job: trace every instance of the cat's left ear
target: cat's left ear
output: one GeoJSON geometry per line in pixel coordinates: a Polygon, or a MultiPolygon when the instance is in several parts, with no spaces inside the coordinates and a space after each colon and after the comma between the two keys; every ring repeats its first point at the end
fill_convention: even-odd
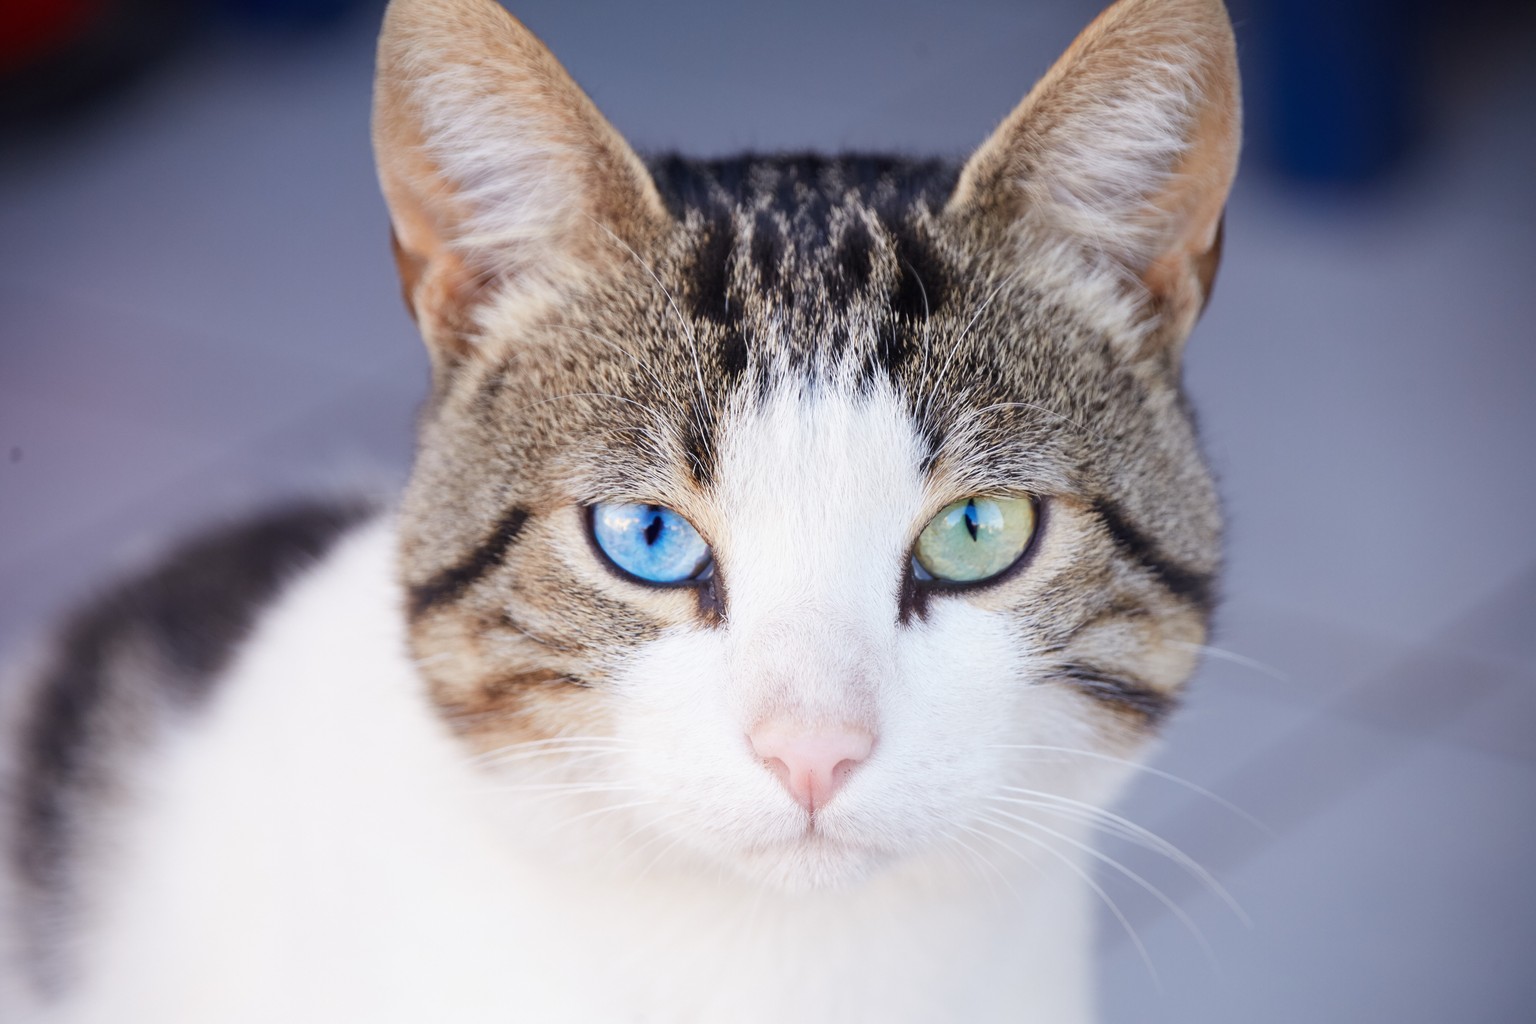
{"type": "Polygon", "coordinates": [[[509,301],[556,302],[575,285],[628,259],[672,222],[643,163],[543,44],[493,0],[391,0],[379,42],[373,113],[373,140],[380,181],[391,215],[396,258],[405,295],[439,372],[481,349],[481,317],[488,303],[509,301]]]}
{"type": "Polygon", "coordinates": [[[1084,286],[1095,277],[1106,287],[1141,294],[1142,350],[1176,355],[1210,296],[1221,246],[1223,212],[1237,165],[1241,118],[1239,80],[1231,25],[1222,0],[1120,0],[1094,21],[968,162],[945,212],[991,229],[1000,224],[1023,229],[1002,236],[1071,253],[1084,286]]]}

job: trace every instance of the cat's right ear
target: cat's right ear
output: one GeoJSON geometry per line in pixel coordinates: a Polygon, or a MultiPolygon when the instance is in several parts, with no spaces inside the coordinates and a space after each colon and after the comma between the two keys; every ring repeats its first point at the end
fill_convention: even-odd
{"type": "Polygon", "coordinates": [[[541,42],[492,0],[392,0],[385,16],[377,54],[372,133],[379,178],[392,220],[394,248],[406,300],[440,372],[481,347],[485,312],[493,303],[554,301],[577,281],[627,257],[671,222],[645,166],[541,42]]]}

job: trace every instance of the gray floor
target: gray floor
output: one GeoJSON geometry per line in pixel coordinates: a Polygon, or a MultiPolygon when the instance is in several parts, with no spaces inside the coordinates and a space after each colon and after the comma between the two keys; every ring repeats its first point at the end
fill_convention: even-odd
{"type": "MultiPolygon", "coordinates": [[[[1536,1018],[1536,826],[1536,480],[1532,272],[1536,267],[1536,72],[1529,34],[1487,39],[1437,69],[1428,148],[1388,189],[1348,196],[1303,194],[1246,171],[1229,214],[1227,254],[1217,298],[1190,347],[1188,375],[1231,508],[1231,570],[1219,644],[1156,766],[1189,784],[1149,774],[1126,813],[1189,852],[1228,888],[1249,924],[1210,888],[1157,856],[1114,850],[1189,919],[1108,868],[1104,879],[1147,953],[1108,915],[1104,933],[1108,1017],[1115,1021],[1521,1022],[1536,1018]]],[[[0,176],[0,646],[11,651],[51,611],[109,571],[144,559],[177,530],[285,493],[395,484],[406,467],[426,362],[399,302],[367,146],[371,14],[318,39],[211,40],[71,132],[4,153],[0,176]]],[[[713,153],[748,147],[872,147],[960,152],[983,136],[1093,11],[1093,1],[927,5],[794,3],[724,16],[701,0],[657,10],[540,0],[519,10],[639,146],[713,153]]]]}

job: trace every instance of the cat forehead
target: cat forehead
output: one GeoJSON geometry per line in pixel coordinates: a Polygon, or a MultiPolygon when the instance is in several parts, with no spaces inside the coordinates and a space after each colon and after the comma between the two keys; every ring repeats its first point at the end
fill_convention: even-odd
{"type": "Polygon", "coordinates": [[[584,497],[675,495],[691,486],[708,490],[718,482],[722,443],[757,434],[773,445],[772,423],[788,437],[803,416],[863,452],[847,424],[900,435],[904,464],[924,476],[935,470],[974,490],[1037,486],[1060,490],[1065,469],[1098,434],[1081,425],[1107,396],[1116,363],[1066,306],[1053,302],[1023,274],[995,275],[966,257],[934,222],[931,204],[941,202],[948,172],[923,164],[912,178],[898,161],[867,161],[880,173],[855,176],[835,161],[801,159],[735,161],[682,174],[677,160],[662,175],[686,200],[676,233],[653,250],[628,253],[629,266],[605,278],[600,290],[544,319],[511,321],[492,335],[509,353],[471,388],[479,418],[515,432],[534,459],[541,450],[582,465],[584,497]]]}
{"type": "Polygon", "coordinates": [[[905,405],[890,386],[851,390],[805,386],[777,388],[762,399],[729,412],[721,421],[714,488],[697,519],[711,533],[717,555],[746,586],[733,588],[733,607],[738,614],[798,597],[818,596],[825,607],[856,608],[868,603],[858,588],[893,589],[900,573],[900,559],[930,500],[931,482],[923,467],[928,446],[916,430],[905,405]]]}
{"type": "Polygon", "coordinates": [[[652,166],[657,183],[681,228],[669,270],[693,317],[719,325],[747,359],[754,355],[827,369],[855,354],[846,350],[869,328],[884,328],[885,343],[875,351],[857,353],[873,363],[891,363],[913,348],[907,329],[924,323],[943,302],[955,271],[934,218],[953,188],[956,170],[940,162],[874,157],[829,158],[805,155],[697,162],[668,157],[652,166]]]}

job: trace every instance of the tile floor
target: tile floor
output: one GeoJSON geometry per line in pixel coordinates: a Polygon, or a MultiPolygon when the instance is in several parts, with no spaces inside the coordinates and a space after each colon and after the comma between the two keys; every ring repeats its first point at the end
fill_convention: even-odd
{"type": "MultiPolygon", "coordinates": [[[[1250,923],[1166,859],[1129,848],[1110,851],[1169,895],[1178,913],[1108,868],[1103,876],[1146,952],[1105,915],[1106,1009],[1109,1021],[1517,1022],[1536,1019],[1536,654],[1535,407],[1536,71],[1529,31],[1480,42],[1476,60],[1447,60],[1432,103],[1430,145],[1387,190],[1353,197],[1297,194],[1250,167],[1235,194],[1219,295],[1189,348],[1188,376],[1231,507],[1231,566],[1221,636],[1156,767],[1215,795],[1149,774],[1124,812],[1190,853],[1220,879],[1250,923]]],[[[48,614],[107,572],[142,559],[180,529],[281,494],[356,486],[391,488],[404,472],[426,364],[398,300],[365,132],[373,13],[311,38],[211,38],[70,131],[0,151],[0,646],[12,651],[48,614]]],[[[872,147],[959,152],[982,136],[1093,11],[1093,0],[932,5],[792,2],[727,14],[698,0],[665,8],[539,0],[518,7],[637,145],[713,153],[748,147],[872,147]]]]}

